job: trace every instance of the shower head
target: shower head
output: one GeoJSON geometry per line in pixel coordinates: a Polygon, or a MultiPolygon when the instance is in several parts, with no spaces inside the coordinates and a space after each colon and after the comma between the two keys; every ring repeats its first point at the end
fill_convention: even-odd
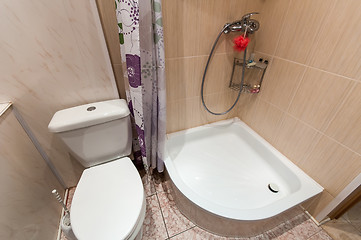
{"type": "Polygon", "coordinates": [[[237,31],[243,31],[241,32],[247,31],[247,33],[253,33],[258,30],[260,25],[258,21],[254,19],[251,19],[251,16],[256,14],[260,14],[257,12],[254,12],[246,14],[240,19],[242,20],[238,20],[231,23],[227,23],[224,27],[224,28],[223,32],[226,33],[237,31]]]}

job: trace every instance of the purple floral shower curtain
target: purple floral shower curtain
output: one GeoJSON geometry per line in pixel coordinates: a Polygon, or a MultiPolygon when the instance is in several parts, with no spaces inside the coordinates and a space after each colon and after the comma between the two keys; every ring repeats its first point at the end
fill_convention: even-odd
{"type": "Polygon", "coordinates": [[[164,46],[161,7],[161,0],[151,0],[138,2],[138,0],[115,0],[122,60],[124,73],[126,82],[126,92],[128,104],[133,117],[133,126],[138,136],[133,141],[133,148],[134,154],[137,159],[141,159],[146,170],[150,169],[151,171],[156,168],[161,173],[164,169],[164,148],[166,129],[166,109],[165,76],[164,46]]]}

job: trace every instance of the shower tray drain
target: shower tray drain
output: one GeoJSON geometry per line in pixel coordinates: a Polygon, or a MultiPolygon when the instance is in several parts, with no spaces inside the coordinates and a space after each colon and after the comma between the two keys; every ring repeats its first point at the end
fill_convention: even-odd
{"type": "Polygon", "coordinates": [[[276,193],[280,192],[279,191],[279,189],[278,185],[274,184],[275,183],[270,183],[269,185],[268,183],[268,188],[271,192],[276,193]]]}

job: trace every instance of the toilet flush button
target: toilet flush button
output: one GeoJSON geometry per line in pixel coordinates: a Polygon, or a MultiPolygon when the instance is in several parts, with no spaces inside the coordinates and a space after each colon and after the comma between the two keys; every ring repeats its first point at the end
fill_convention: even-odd
{"type": "Polygon", "coordinates": [[[97,108],[93,106],[89,107],[88,106],[87,111],[93,111],[97,108]]]}

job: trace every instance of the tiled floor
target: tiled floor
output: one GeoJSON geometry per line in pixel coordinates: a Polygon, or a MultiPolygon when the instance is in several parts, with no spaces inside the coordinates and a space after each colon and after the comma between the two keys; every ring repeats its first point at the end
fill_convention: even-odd
{"type": "Polygon", "coordinates": [[[339,219],[328,222],[321,227],[331,236],[335,239],[338,240],[361,240],[361,201],[349,210],[341,217],[339,219]]]}
{"type": "MultiPolygon", "coordinates": [[[[146,195],[146,204],[147,202],[146,216],[144,222],[143,239],[160,240],[170,239],[173,240],[187,240],[220,239],[225,240],[227,239],[240,240],[245,238],[228,238],[215,235],[208,232],[196,226],[181,214],[177,208],[170,194],[169,186],[158,176],[156,176],[152,179],[147,179],[147,176],[141,173],[146,195]]],[[[283,240],[333,240],[322,228],[317,226],[304,214],[300,214],[294,218],[269,231],[264,234],[251,238],[253,240],[266,240],[270,239],[283,240]]],[[[71,205],[71,198],[75,189],[70,190],[68,205],[71,205]]],[[[62,236],[62,240],[66,240],[66,238],[62,236]]]]}

